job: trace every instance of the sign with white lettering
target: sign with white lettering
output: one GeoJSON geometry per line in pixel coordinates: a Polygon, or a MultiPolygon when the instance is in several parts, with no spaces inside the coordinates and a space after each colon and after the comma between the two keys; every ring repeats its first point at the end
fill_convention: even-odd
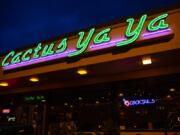
{"type": "Polygon", "coordinates": [[[154,99],[141,99],[133,100],[129,100],[123,99],[123,102],[126,107],[135,106],[143,105],[154,104],[156,103],[156,100],[154,99]]]}

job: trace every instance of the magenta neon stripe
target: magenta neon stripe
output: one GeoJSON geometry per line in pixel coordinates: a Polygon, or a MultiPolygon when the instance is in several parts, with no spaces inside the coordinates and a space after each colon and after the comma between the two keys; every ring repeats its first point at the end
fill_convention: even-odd
{"type": "MultiPolygon", "coordinates": [[[[105,48],[109,47],[114,46],[114,43],[117,43],[125,40],[127,39],[123,38],[121,39],[112,41],[112,42],[105,43],[97,45],[93,45],[89,47],[92,49],[95,48],[100,49],[101,48],[105,48]]],[[[146,37],[159,34],[164,34],[162,35],[166,34],[170,34],[168,33],[172,31],[169,27],[169,29],[162,30],[154,32],[149,33],[148,31],[148,33],[144,33],[143,36],[144,37],[146,37]]]]}
{"type": "MultiPolygon", "coordinates": [[[[151,32],[145,33],[142,35],[144,39],[149,39],[154,37],[152,36],[156,36],[157,37],[169,34],[169,33],[173,31],[169,28],[168,29],[156,31],[157,32],[151,32]],[[152,37],[149,37],[150,36],[152,37]],[[147,37],[149,38],[146,38],[147,37]]],[[[126,40],[126,38],[122,38],[122,39],[112,41],[112,42],[105,43],[97,45],[94,45],[90,46],[90,49],[93,50],[97,50],[105,48],[108,48],[116,45],[114,44],[125,40],[126,40]]]]}
{"type": "Polygon", "coordinates": [[[166,35],[172,32],[172,29],[168,28],[168,29],[161,30],[153,32],[144,33],[142,36],[143,38],[151,36],[157,36],[158,37],[159,36],[166,35]]]}
{"type": "MultiPolygon", "coordinates": [[[[13,64],[3,67],[3,70],[7,70],[14,69],[19,67],[23,67],[29,65],[35,64],[43,62],[57,59],[67,57],[69,53],[71,53],[77,50],[70,50],[63,53],[55,54],[49,56],[43,57],[41,57],[37,59],[32,59],[28,61],[20,62],[22,63],[13,64]]],[[[150,32],[142,34],[143,39],[149,39],[161,36],[167,35],[173,32],[172,31],[169,27],[168,29],[156,31],[154,32],[150,32]]],[[[92,50],[97,50],[111,47],[115,46],[116,43],[126,40],[125,38],[120,38],[122,39],[114,40],[109,42],[96,45],[94,44],[89,47],[91,51],[92,50]]]]}
{"type": "Polygon", "coordinates": [[[77,50],[70,50],[68,51],[67,51],[63,53],[56,54],[44,57],[43,57],[36,59],[32,59],[28,61],[25,61],[20,63],[8,65],[8,66],[2,68],[5,70],[16,69],[14,68],[23,67],[29,65],[36,64],[42,62],[53,60],[66,57],[66,55],[67,57],[69,53],[76,51],[77,50]]]}
{"type": "Polygon", "coordinates": [[[115,43],[120,42],[126,40],[125,38],[120,38],[122,39],[114,40],[106,43],[100,44],[95,45],[97,44],[95,44],[91,45],[90,48],[92,50],[96,50],[100,49],[107,48],[114,46],[115,46],[115,43]]]}

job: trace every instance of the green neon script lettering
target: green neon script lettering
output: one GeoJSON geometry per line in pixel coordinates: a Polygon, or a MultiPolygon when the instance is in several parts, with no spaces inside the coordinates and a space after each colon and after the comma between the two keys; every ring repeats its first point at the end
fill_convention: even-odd
{"type": "Polygon", "coordinates": [[[54,47],[54,43],[49,44],[51,45],[45,45],[44,49],[43,47],[42,55],[43,57],[46,56],[54,54],[53,47],[54,47]]]}
{"type": "Polygon", "coordinates": [[[96,35],[94,39],[94,43],[99,44],[101,43],[110,41],[110,37],[108,35],[111,29],[112,28],[108,28],[106,29],[101,31],[96,35]]]}
{"type": "Polygon", "coordinates": [[[10,53],[6,55],[2,62],[2,66],[6,66],[10,64],[9,63],[8,60],[11,55],[13,57],[15,53],[16,52],[12,51],[10,53]]]}
{"type": "Polygon", "coordinates": [[[127,45],[131,43],[132,43],[137,40],[142,30],[144,24],[147,17],[147,15],[143,15],[140,20],[135,29],[133,30],[135,31],[131,31],[134,23],[134,19],[132,18],[130,18],[126,21],[129,23],[127,28],[125,36],[128,38],[131,38],[124,41],[120,42],[115,45],[119,46],[122,46],[127,45]]]}
{"type": "Polygon", "coordinates": [[[80,37],[79,38],[76,45],[77,51],[73,52],[68,55],[70,57],[78,55],[84,52],[87,48],[91,39],[93,34],[94,34],[95,28],[92,28],[84,41],[82,41],[84,37],[85,33],[86,32],[82,32],[84,31],[78,33],[80,37]]]}
{"type": "Polygon", "coordinates": [[[27,55],[33,54],[31,53],[33,52],[32,49],[28,49],[22,56],[22,61],[26,61],[30,60],[30,56],[27,55]]]}
{"type": "Polygon", "coordinates": [[[17,53],[12,59],[11,62],[13,64],[21,62],[20,56],[22,55],[22,52],[17,53]]]}
{"type": "Polygon", "coordinates": [[[155,31],[161,29],[165,29],[169,27],[169,25],[165,23],[165,20],[168,16],[168,14],[163,14],[155,18],[151,21],[150,22],[147,29],[149,31],[155,31]]]}
{"type": "Polygon", "coordinates": [[[39,53],[42,48],[41,44],[42,45],[40,42],[34,50],[33,58],[39,58],[39,56],[40,58],[39,53]]]}
{"type": "Polygon", "coordinates": [[[56,50],[56,53],[60,53],[65,51],[67,48],[67,38],[64,38],[58,46],[57,49],[59,50],[56,50]]]}

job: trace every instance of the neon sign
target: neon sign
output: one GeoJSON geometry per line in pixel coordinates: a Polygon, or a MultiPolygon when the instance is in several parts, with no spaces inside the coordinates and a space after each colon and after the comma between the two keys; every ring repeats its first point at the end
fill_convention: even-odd
{"type": "Polygon", "coordinates": [[[143,105],[154,104],[156,103],[156,100],[154,99],[143,99],[133,100],[129,100],[123,99],[123,102],[126,107],[135,106],[143,105]]]}
{"type": "Polygon", "coordinates": [[[24,97],[24,101],[40,101],[45,100],[45,97],[41,95],[37,95],[39,96],[28,96],[24,97]]]}
{"type": "Polygon", "coordinates": [[[109,27],[102,30],[98,32],[95,28],[92,28],[87,32],[82,31],[78,33],[78,40],[73,45],[69,43],[69,38],[65,37],[59,40],[47,43],[46,44],[40,43],[37,44],[36,47],[27,49],[28,50],[18,52],[12,51],[7,54],[3,59],[1,64],[3,68],[3,70],[9,70],[34,64],[65,58],[77,56],[86,53],[90,52],[107,48],[116,47],[126,46],[135,42],[139,40],[147,40],[167,35],[172,34],[172,30],[170,29],[168,24],[165,21],[169,14],[165,13],[160,15],[155,18],[152,19],[146,27],[145,28],[145,23],[147,19],[147,15],[142,15],[138,22],[136,26],[134,26],[135,22],[135,18],[130,18],[126,20],[127,24],[124,34],[120,33],[118,39],[116,36],[116,38],[111,35],[111,31],[114,29],[109,27]],[[144,26],[145,30],[143,31],[144,26]]]}

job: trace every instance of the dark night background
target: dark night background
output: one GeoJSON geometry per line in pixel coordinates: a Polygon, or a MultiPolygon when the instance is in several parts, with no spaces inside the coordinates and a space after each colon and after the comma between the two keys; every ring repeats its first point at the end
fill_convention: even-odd
{"type": "Polygon", "coordinates": [[[93,26],[103,23],[110,22],[114,20],[123,18],[127,16],[136,15],[142,13],[146,13],[161,8],[165,8],[173,5],[180,4],[180,0],[149,0],[151,1],[143,0],[91,0],[87,1],[79,0],[0,0],[0,54],[4,53],[8,51],[16,48],[20,48],[28,45],[40,41],[53,38],[65,33],[76,31],[76,30],[93,26]]]}

